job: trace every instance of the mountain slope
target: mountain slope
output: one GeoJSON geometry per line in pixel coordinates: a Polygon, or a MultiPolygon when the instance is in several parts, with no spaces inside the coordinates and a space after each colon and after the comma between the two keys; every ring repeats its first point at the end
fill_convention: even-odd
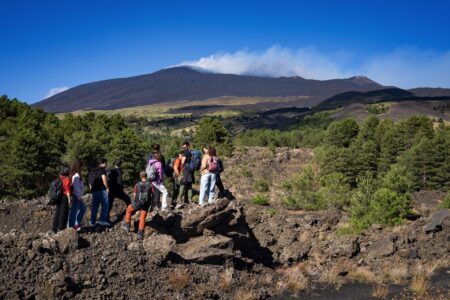
{"type": "Polygon", "coordinates": [[[35,107],[40,107],[47,111],[56,112],[68,112],[77,110],[98,109],[114,109],[159,103],[189,100],[203,100],[222,96],[279,97],[308,96],[310,104],[312,99],[317,103],[336,94],[348,91],[369,91],[383,88],[383,86],[365,77],[358,76],[346,79],[336,79],[323,81],[306,79],[299,77],[287,77],[273,78],[209,73],[187,67],[175,67],[161,70],[151,74],[132,77],[107,80],[84,84],[70,89],[46,99],[33,105],[35,107]]]}

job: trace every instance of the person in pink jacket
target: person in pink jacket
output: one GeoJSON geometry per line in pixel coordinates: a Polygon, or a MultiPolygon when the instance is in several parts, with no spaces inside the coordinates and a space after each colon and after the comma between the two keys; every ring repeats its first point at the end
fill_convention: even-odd
{"type": "MultiPolygon", "coordinates": [[[[168,210],[168,205],[167,200],[168,196],[168,192],[165,186],[164,185],[164,170],[163,165],[161,162],[161,153],[159,152],[153,152],[153,157],[149,160],[148,164],[155,167],[156,171],[156,175],[154,179],[149,179],[154,187],[155,189],[159,190],[162,194],[162,211],[164,211],[168,210]]],[[[154,203],[156,199],[153,199],[154,203]]],[[[153,193],[156,194],[158,193],[153,193]]]]}

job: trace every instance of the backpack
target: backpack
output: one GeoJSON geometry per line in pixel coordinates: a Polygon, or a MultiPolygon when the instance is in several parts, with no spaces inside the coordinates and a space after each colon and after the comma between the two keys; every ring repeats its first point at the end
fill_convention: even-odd
{"type": "Polygon", "coordinates": [[[219,167],[218,158],[215,156],[211,157],[210,158],[207,162],[207,170],[212,173],[217,173],[219,171],[219,167]]]}
{"type": "Polygon", "coordinates": [[[61,202],[62,196],[63,196],[62,189],[63,184],[60,178],[59,177],[55,179],[50,183],[50,188],[48,193],[49,199],[48,204],[51,205],[55,205],[61,202]]]}
{"type": "Polygon", "coordinates": [[[194,170],[199,170],[201,165],[201,152],[198,150],[192,150],[191,153],[191,160],[190,165],[191,163],[191,169],[194,170]]]}
{"type": "Polygon", "coordinates": [[[150,161],[147,165],[146,170],[147,175],[147,179],[150,181],[155,181],[158,175],[158,172],[155,166],[154,167],[154,162],[150,163],[150,161]]]}
{"type": "Polygon", "coordinates": [[[171,158],[165,169],[165,175],[170,178],[171,177],[173,177],[174,171],[174,165],[176,158],[171,158]]]}
{"type": "Polygon", "coordinates": [[[133,207],[135,210],[139,209],[146,204],[152,199],[152,184],[149,182],[143,182],[141,181],[137,183],[136,196],[133,207]]]}

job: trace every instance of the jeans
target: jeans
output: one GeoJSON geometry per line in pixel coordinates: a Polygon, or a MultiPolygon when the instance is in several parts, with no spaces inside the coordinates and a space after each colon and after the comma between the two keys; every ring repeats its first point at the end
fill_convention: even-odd
{"type": "Polygon", "coordinates": [[[80,226],[84,217],[86,209],[86,207],[83,200],[81,199],[77,199],[77,197],[73,195],[72,201],[72,205],[70,209],[69,216],[69,221],[68,225],[69,227],[73,227],[76,225],[80,226]]]}
{"type": "Polygon", "coordinates": [[[99,191],[95,191],[92,193],[93,199],[92,199],[91,220],[91,225],[93,225],[96,223],[98,208],[98,207],[100,203],[102,207],[100,217],[100,222],[105,222],[107,221],[109,206],[108,195],[106,190],[103,190],[99,191]]]}
{"type": "Polygon", "coordinates": [[[208,194],[208,203],[212,203],[214,199],[214,194],[216,182],[216,174],[212,173],[206,173],[202,175],[200,185],[200,194],[199,203],[200,205],[204,205],[204,199],[206,194],[208,194]]]}
{"type": "Polygon", "coordinates": [[[162,193],[162,210],[164,210],[168,208],[167,198],[168,196],[168,192],[166,188],[163,183],[160,184],[156,183],[152,183],[153,186],[162,193]]]}

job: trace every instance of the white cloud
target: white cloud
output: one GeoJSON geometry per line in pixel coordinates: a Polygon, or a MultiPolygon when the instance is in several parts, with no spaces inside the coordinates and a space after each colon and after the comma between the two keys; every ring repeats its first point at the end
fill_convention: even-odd
{"type": "Polygon", "coordinates": [[[279,46],[273,46],[262,52],[255,51],[241,50],[233,53],[223,52],[204,57],[193,61],[185,61],[179,64],[202,68],[211,72],[272,77],[287,76],[301,76],[306,78],[321,79],[343,78],[358,75],[364,75],[385,85],[393,85],[405,88],[409,88],[421,86],[442,87],[450,87],[450,51],[442,52],[407,46],[397,48],[390,52],[373,55],[357,62],[350,53],[339,52],[335,53],[324,53],[313,47],[308,47],[297,49],[284,48],[279,46]]]}
{"type": "Polygon", "coordinates": [[[55,95],[64,91],[68,90],[71,87],[57,87],[55,88],[51,88],[47,93],[45,97],[45,99],[55,95]]]}

